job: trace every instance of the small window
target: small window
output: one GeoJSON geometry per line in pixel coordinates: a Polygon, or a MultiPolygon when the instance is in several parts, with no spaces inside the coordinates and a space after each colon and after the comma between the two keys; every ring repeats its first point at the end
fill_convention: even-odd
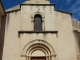
{"type": "Polygon", "coordinates": [[[37,14],[34,16],[34,31],[42,31],[42,19],[41,15],[37,14]]]}

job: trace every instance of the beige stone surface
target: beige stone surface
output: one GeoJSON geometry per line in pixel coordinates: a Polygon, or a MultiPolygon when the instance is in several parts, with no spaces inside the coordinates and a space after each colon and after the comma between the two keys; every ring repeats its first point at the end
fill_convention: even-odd
{"type": "Polygon", "coordinates": [[[55,23],[56,25],[55,21],[55,17],[54,19],[55,15],[54,8],[53,6],[37,6],[39,7],[35,6],[33,6],[27,5],[29,6],[22,5],[21,8],[21,30],[25,30],[24,31],[26,30],[33,31],[34,27],[33,26],[34,23],[32,18],[30,17],[35,17],[31,15],[39,14],[44,15],[45,18],[42,18],[43,22],[43,27],[44,25],[43,30],[48,31],[55,31],[56,30],[55,23]],[[26,17],[27,17],[27,18],[26,19],[26,17]],[[29,25],[26,25],[27,24],[29,25]],[[49,28],[49,26],[50,26],[50,27],[49,28]]]}
{"type": "MultiPolygon", "coordinates": [[[[31,55],[28,54],[36,55],[40,55],[36,53],[38,53],[43,51],[47,54],[41,53],[41,55],[45,55],[49,57],[49,58],[46,59],[53,60],[77,60],[76,48],[74,35],[73,32],[73,28],[70,14],[54,10],[54,5],[50,5],[45,1],[48,5],[35,5],[39,2],[32,4],[34,5],[30,5],[31,3],[31,2],[29,1],[25,2],[25,3],[21,5],[21,10],[8,13],[7,14],[6,22],[5,39],[4,45],[3,56],[3,60],[30,60],[31,55]],[[34,31],[34,15],[36,14],[40,14],[42,17],[42,22],[43,20],[42,25],[43,31],[58,31],[58,33],[46,33],[48,32],[44,33],[20,33],[19,35],[18,31],[34,31]],[[25,50],[26,49],[25,55],[22,55],[25,50]],[[33,50],[36,49],[34,53],[34,51],[31,51],[33,50]],[[32,49],[30,48],[34,48],[31,50],[28,49],[32,49]],[[42,44],[43,45],[40,45],[38,44],[42,44]],[[39,45],[39,47],[38,49],[38,45],[39,45]],[[40,49],[43,48],[42,50],[40,49]],[[35,45],[36,43],[37,45],[35,45]],[[51,49],[52,48],[54,49],[51,49]],[[41,51],[38,51],[39,50],[41,51]],[[44,51],[45,50],[47,51],[44,51]],[[33,53],[35,54],[32,54],[33,53]]],[[[44,1],[44,0],[40,0],[43,1],[44,1]]],[[[39,3],[41,3],[40,1],[39,3]]]]}
{"type": "Polygon", "coordinates": [[[22,53],[22,51],[25,45],[31,41],[38,39],[47,41],[49,43],[52,45],[57,55],[57,40],[56,36],[57,38],[56,34],[50,34],[52,33],[46,34],[41,33],[39,34],[34,33],[32,34],[28,34],[24,33],[26,34],[21,34],[20,38],[21,36],[20,41],[20,53],[22,53]]]}
{"type": "Polygon", "coordinates": [[[58,32],[59,30],[58,35],[58,51],[59,49],[58,54],[58,59],[63,60],[77,60],[76,56],[77,58],[76,53],[75,48],[76,50],[75,46],[74,33],[73,35],[72,23],[71,25],[72,21],[71,23],[71,18],[69,14],[65,14],[60,12],[56,12],[56,16],[57,18],[56,17],[57,28],[58,32]],[[73,59],[73,57],[74,57],[74,58],[73,59]]]}
{"type": "Polygon", "coordinates": [[[18,32],[20,29],[20,11],[16,12],[9,13],[7,14],[6,23],[5,36],[4,44],[3,53],[3,59],[1,60],[15,60],[13,59],[18,60],[19,60],[19,43],[18,32]]]}
{"type": "Polygon", "coordinates": [[[76,30],[80,32],[80,21],[74,20],[72,18],[72,22],[73,30],[76,30]]]}

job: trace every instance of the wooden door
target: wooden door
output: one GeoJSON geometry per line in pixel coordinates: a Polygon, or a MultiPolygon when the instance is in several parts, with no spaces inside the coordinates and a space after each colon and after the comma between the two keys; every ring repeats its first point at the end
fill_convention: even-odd
{"type": "Polygon", "coordinates": [[[31,60],[46,60],[46,57],[31,57],[31,60]]]}

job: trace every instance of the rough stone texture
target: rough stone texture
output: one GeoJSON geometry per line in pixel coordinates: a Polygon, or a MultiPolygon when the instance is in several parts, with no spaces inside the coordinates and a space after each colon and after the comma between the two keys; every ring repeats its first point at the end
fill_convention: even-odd
{"type": "Polygon", "coordinates": [[[38,6],[36,6],[32,5],[34,6],[26,5],[28,6],[22,5],[21,8],[21,30],[27,31],[25,30],[32,31],[33,31],[34,27],[33,26],[34,23],[32,18],[31,20],[31,17],[35,17],[31,15],[39,14],[39,13],[43,15],[44,15],[45,18],[42,18],[44,27],[43,26],[43,31],[55,31],[56,30],[55,23],[55,17],[54,19],[55,15],[54,8],[53,6],[40,6],[42,5],[38,6]],[[26,17],[27,17],[27,18],[26,19],[26,17]],[[50,26],[50,27],[49,28],[49,26],[50,26]]]}
{"type": "Polygon", "coordinates": [[[72,24],[74,32],[75,40],[76,46],[77,56],[78,60],[80,60],[80,22],[75,20],[72,20],[72,24]]]}
{"type": "Polygon", "coordinates": [[[58,34],[58,51],[59,49],[58,54],[58,59],[61,60],[76,60],[76,56],[75,45],[74,37],[72,27],[72,23],[71,25],[72,21],[71,23],[71,18],[69,14],[63,13],[56,11],[56,18],[57,30],[59,31],[58,34]],[[65,56],[65,54],[66,54],[66,55],[65,56]],[[73,59],[73,57],[74,57],[74,58],[73,59]]]}
{"type": "Polygon", "coordinates": [[[20,29],[20,11],[16,12],[18,11],[10,13],[7,14],[6,22],[5,33],[4,44],[3,55],[3,59],[1,60],[19,60],[19,43],[18,32],[20,29]]]}
{"type": "Polygon", "coordinates": [[[80,60],[80,32],[76,31],[74,31],[75,40],[76,46],[77,56],[78,60],[80,60]]]}
{"type": "MultiPolygon", "coordinates": [[[[27,58],[27,54],[24,56],[21,55],[24,48],[27,43],[29,43],[29,42],[37,39],[42,40],[47,42],[53,47],[56,54],[56,56],[53,55],[52,58],[52,60],[77,60],[76,44],[75,41],[76,41],[73,31],[74,31],[73,28],[72,22],[70,14],[54,10],[54,5],[51,5],[49,4],[45,1],[46,4],[40,4],[42,3],[38,1],[38,2],[31,5],[30,6],[31,2],[29,1],[28,1],[23,4],[21,4],[21,10],[15,11],[14,11],[7,13],[6,23],[5,34],[3,55],[3,60],[27,60],[25,59],[30,60],[28,59],[27,58]],[[19,35],[18,31],[34,31],[34,15],[36,14],[40,14],[42,17],[42,22],[43,20],[42,25],[43,31],[58,31],[58,33],[46,33],[48,32],[44,33],[20,33],[19,35]]],[[[38,53],[37,55],[36,51],[34,55],[36,55],[37,57],[38,53]]],[[[47,47],[49,47],[48,45],[47,47]]]]}
{"type": "Polygon", "coordinates": [[[76,20],[72,20],[72,21],[73,30],[76,30],[80,32],[80,22],[76,20]]]}

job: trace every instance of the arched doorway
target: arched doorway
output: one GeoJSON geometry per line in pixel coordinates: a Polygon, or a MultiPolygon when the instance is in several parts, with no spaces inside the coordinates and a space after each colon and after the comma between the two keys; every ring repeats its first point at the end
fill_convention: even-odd
{"type": "Polygon", "coordinates": [[[41,56],[45,56],[45,53],[43,51],[39,50],[35,50],[31,55],[32,57],[36,57],[36,56],[40,57],[41,56]]]}
{"type": "Polygon", "coordinates": [[[40,50],[38,50],[34,51],[31,55],[31,60],[46,60],[46,57],[44,52],[40,50]]]}
{"type": "Polygon", "coordinates": [[[56,56],[56,55],[54,50],[52,46],[47,42],[43,40],[34,40],[32,41],[25,45],[25,46],[22,52],[22,56],[26,57],[27,60],[53,60],[53,56],[55,60],[56,56]]]}

